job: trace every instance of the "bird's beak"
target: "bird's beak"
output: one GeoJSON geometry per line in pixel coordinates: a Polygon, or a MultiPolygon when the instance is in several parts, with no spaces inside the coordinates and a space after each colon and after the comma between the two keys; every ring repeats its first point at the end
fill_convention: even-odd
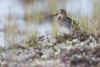
{"type": "Polygon", "coordinates": [[[47,19],[53,18],[53,17],[58,15],[58,13],[55,14],[44,17],[45,21],[47,19]]]}
{"type": "Polygon", "coordinates": [[[57,16],[59,14],[57,13],[52,16],[57,16]]]}

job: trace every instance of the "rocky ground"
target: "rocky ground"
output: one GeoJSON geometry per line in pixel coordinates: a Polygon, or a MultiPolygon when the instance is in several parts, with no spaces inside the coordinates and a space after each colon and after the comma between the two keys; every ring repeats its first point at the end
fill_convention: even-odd
{"type": "Polygon", "coordinates": [[[100,67],[100,38],[95,38],[91,36],[81,37],[81,36],[77,38],[71,35],[68,35],[64,34],[62,35],[53,36],[49,36],[46,38],[43,36],[29,38],[31,39],[25,44],[31,45],[28,47],[24,48],[20,48],[20,47],[16,49],[8,50],[4,50],[6,51],[2,52],[2,58],[0,58],[0,67],[100,67]]]}

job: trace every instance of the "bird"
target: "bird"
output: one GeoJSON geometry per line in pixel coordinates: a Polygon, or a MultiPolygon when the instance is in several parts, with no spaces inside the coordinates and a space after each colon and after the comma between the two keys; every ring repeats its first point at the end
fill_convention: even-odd
{"type": "Polygon", "coordinates": [[[60,9],[58,12],[52,15],[46,16],[45,19],[47,19],[51,18],[55,16],[57,16],[57,27],[60,32],[61,33],[70,34],[77,33],[80,29],[80,28],[76,21],[72,19],[69,17],[68,16],[68,15],[65,9],[60,9]]]}

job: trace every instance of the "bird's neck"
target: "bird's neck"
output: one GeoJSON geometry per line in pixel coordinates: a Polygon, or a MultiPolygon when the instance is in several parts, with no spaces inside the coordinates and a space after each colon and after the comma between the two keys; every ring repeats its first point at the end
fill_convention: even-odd
{"type": "Polygon", "coordinates": [[[58,20],[62,20],[66,19],[66,15],[59,14],[58,16],[58,20]]]}

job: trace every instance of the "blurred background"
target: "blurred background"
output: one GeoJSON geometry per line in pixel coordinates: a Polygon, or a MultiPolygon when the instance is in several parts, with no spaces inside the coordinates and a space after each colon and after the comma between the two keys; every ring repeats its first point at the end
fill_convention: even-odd
{"type": "Polygon", "coordinates": [[[26,39],[30,36],[32,35],[36,36],[41,35],[47,36],[48,35],[54,35],[56,34],[56,30],[53,23],[47,22],[49,21],[44,21],[43,17],[56,13],[59,9],[65,9],[67,12],[69,14],[67,15],[80,23],[81,27],[89,33],[95,34],[96,36],[100,34],[100,0],[0,0],[0,46],[3,47],[15,44],[21,44],[26,39]]]}

